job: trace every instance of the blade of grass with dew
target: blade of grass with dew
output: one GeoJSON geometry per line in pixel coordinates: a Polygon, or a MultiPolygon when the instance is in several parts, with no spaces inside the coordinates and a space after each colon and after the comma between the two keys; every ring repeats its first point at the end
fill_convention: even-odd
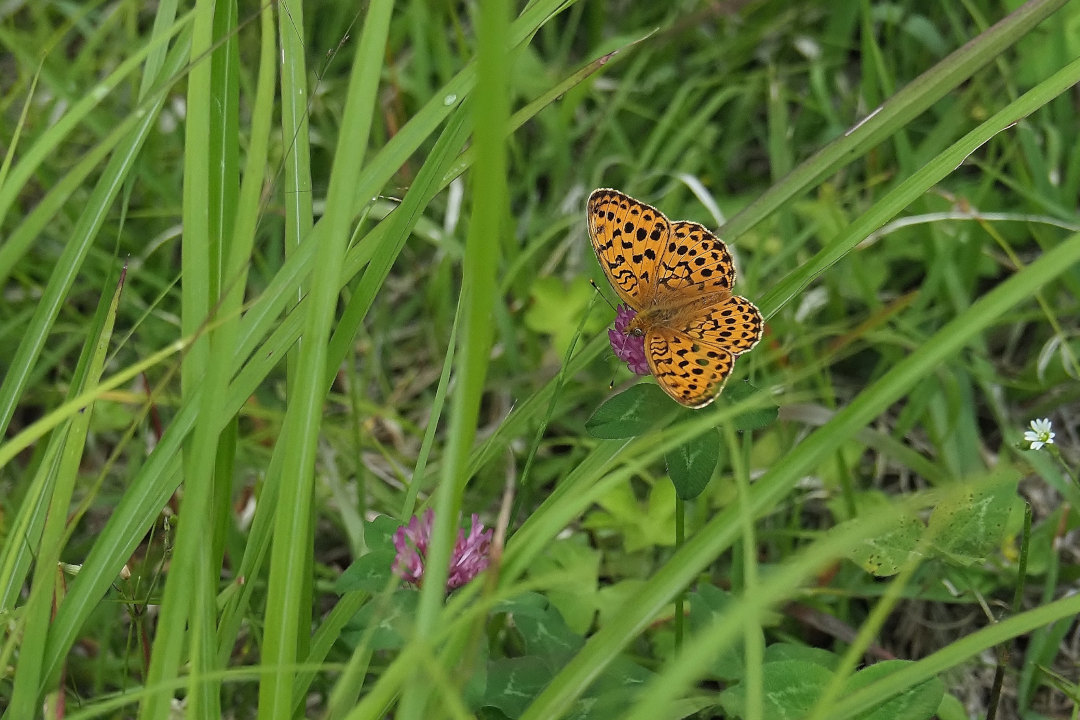
{"type": "MultiPolygon", "coordinates": [[[[422,145],[457,106],[458,100],[465,97],[474,85],[476,69],[470,64],[449,81],[379,150],[362,170],[357,186],[356,201],[361,209],[391,179],[393,175],[422,145]],[[441,99],[451,97],[455,100],[449,104],[441,99]]],[[[241,326],[240,357],[247,357],[270,332],[291,297],[290,290],[299,285],[301,277],[310,272],[314,249],[306,250],[303,244],[296,250],[297,258],[290,257],[274,277],[264,293],[254,302],[245,315],[241,326]]],[[[516,48],[527,39],[560,8],[559,0],[544,0],[529,7],[512,23],[509,36],[511,47],[516,48]]],[[[376,252],[369,242],[361,241],[347,254],[342,283],[349,281],[376,252]]],[[[313,241],[316,247],[322,240],[321,221],[313,227],[313,241]]],[[[448,175],[445,184],[454,179],[448,175]]]]}
{"type": "MultiPolygon", "coordinates": [[[[387,230],[391,237],[397,237],[390,252],[373,250],[375,243],[368,241],[359,242],[346,259],[346,275],[351,276],[374,257],[379,257],[380,272],[375,275],[377,283],[367,283],[367,275],[349,303],[331,341],[331,349],[328,367],[336,367],[347,351],[348,346],[371,304],[393,261],[400,252],[408,235],[399,231],[400,226],[392,224],[387,230]]],[[[579,83],[602,67],[615,52],[588,64],[572,74],[511,117],[509,133],[518,129],[570,88],[579,83]]],[[[436,194],[444,189],[474,163],[476,146],[467,147],[437,185],[432,185],[425,193],[426,200],[420,204],[419,209],[406,213],[407,202],[403,201],[393,214],[404,213],[413,219],[405,226],[411,228],[415,222],[414,213],[425,207],[436,194]]],[[[418,175],[409,192],[423,179],[418,175]]]]}
{"type": "MultiPolygon", "coordinates": [[[[390,252],[382,251],[377,253],[372,249],[372,242],[359,242],[346,259],[347,275],[351,276],[360,269],[363,258],[378,256],[381,269],[375,276],[377,283],[367,283],[367,274],[346,309],[331,341],[330,366],[335,367],[344,356],[348,346],[374,298],[374,294],[381,285],[393,261],[400,252],[407,236],[395,231],[401,226],[393,225],[387,231],[391,237],[397,237],[390,252]]],[[[510,120],[508,134],[518,129],[570,88],[581,82],[606,64],[614,52],[588,64],[583,68],[573,73],[518,112],[510,120]]],[[[475,145],[464,150],[448,172],[426,194],[428,200],[422,203],[415,213],[427,206],[428,202],[471,166],[475,158],[475,145]]],[[[412,217],[414,213],[405,213],[405,201],[393,214],[404,213],[412,217]]],[[[419,175],[410,190],[422,179],[419,175]]],[[[407,227],[411,228],[415,221],[414,217],[407,227]]]]}
{"type": "MultiPolygon", "coordinates": [[[[356,200],[359,207],[364,207],[392,177],[394,172],[422,145],[455,108],[459,99],[464,98],[474,85],[476,69],[470,64],[443,86],[373,157],[363,169],[357,184],[356,200]],[[449,104],[441,99],[451,97],[455,100],[449,104]]],[[[240,357],[247,357],[270,332],[291,297],[290,289],[298,286],[302,277],[311,270],[314,247],[308,250],[302,245],[296,250],[297,258],[290,257],[275,275],[267,289],[250,307],[241,324],[240,357]]],[[[512,23],[509,36],[511,47],[515,48],[525,41],[560,8],[559,0],[545,0],[529,7],[512,23]]],[[[347,282],[374,253],[369,242],[359,242],[347,255],[342,282],[347,282]]],[[[313,227],[313,243],[317,247],[322,237],[321,221],[313,227]]]]}

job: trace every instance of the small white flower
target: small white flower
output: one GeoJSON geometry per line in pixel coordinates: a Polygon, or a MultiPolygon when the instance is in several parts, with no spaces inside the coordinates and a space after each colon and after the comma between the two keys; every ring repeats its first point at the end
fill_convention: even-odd
{"type": "Polygon", "coordinates": [[[1044,418],[1030,421],[1031,430],[1025,431],[1024,440],[1030,443],[1030,449],[1035,450],[1041,449],[1044,445],[1053,444],[1053,439],[1056,435],[1052,430],[1052,425],[1049,419],[1044,418]]]}

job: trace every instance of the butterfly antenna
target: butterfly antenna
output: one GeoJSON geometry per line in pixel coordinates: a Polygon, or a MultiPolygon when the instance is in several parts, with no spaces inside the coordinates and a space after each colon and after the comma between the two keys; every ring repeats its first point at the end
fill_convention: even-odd
{"type": "Polygon", "coordinates": [[[592,278],[590,278],[589,283],[600,296],[609,306],[612,310],[617,311],[617,309],[604,294],[600,289],[592,278]]]}

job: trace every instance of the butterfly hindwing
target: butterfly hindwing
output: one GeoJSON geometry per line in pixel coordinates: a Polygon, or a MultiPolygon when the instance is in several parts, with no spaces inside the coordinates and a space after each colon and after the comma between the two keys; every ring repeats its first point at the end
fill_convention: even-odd
{"type": "Polygon", "coordinates": [[[701,408],[712,402],[722,389],[733,368],[734,356],[723,348],[691,337],[685,333],[663,326],[656,326],[645,334],[645,349],[650,368],[660,387],[670,396],[679,403],[692,408],[701,408]]]}
{"type": "Polygon", "coordinates": [[[656,293],[659,252],[667,245],[671,224],[661,212],[622,193],[611,189],[599,189],[590,194],[587,205],[588,228],[593,248],[601,266],[610,283],[622,299],[636,310],[641,310],[651,302],[656,293]]]}
{"type": "Polygon", "coordinates": [[[734,355],[745,353],[754,347],[761,338],[763,330],[763,319],[757,307],[747,299],[740,296],[732,296],[722,303],[706,309],[701,315],[690,320],[683,331],[687,336],[725,349],[734,355]]]}

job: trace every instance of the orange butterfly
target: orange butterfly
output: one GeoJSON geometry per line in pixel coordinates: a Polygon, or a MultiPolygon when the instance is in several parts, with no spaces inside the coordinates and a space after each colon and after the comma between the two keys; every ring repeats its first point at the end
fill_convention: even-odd
{"type": "Polygon", "coordinates": [[[757,307],[745,298],[731,294],[735,280],[734,262],[725,244],[703,226],[689,221],[670,222],[660,211],[611,188],[592,191],[587,204],[588,227],[592,245],[604,274],[620,297],[637,315],[624,327],[627,336],[642,337],[648,366],[661,388],[676,401],[688,407],[701,408],[712,402],[722,389],[733,368],[735,357],[752,349],[762,337],[763,319],[757,307]]]}

